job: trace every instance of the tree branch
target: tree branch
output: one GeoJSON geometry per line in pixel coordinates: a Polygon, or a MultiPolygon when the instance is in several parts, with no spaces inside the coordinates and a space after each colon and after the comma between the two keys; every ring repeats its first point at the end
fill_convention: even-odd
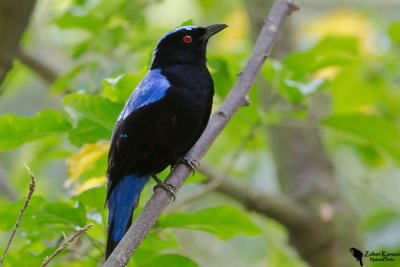
{"type": "MultiPolygon", "coordinates": [[[[248,103],[247,96],[253,83],[270,51],[277,36],[279,30],[284,20],[290,13],[298,8],[292,0],[276,0],[267,19],[266,19],[250,57],[246,65],[241,73],[239,73],[238,78],[233,88],[225,100],[217,111],[211,118],[207,127],[198,141],[186,156],[190,157],[194,162],[198,163],[208,150],[217,137],[240,107],[248,103]]],[[[122,240],[107,260],[104,266],[123,266],[127,264],[130,258],[140,244],[149,232],[151,228],[170,201],[172,196],[167,192],[163,190],[156,190],[156,191],[125,235],[122,240]]],[[[190,174],[190,169],[183,164],[179,164],[167,178],[166,181],[174,186],[179,190],[190,174]]]]}
{"type": "Polygon", "coordinates": [[[24,212],[35,190],[36,184],[34,175],[27,165],[25,165],[31,178],[31,182],[29,185],[29,192],[26,199],[24,204],[21,210],[18,218],[11,235],[8,241],[7,245],[5,249],[2,257],[0,261],[0,267],[1,267],[3,263],[7,253],[12,241],[15,234],[19,226],[24,212]]]}
{"type": "Polygon", "coordinates": [[[198,171],[206,176],[210,181],[221,181],[216,190],[232,198],[241,203],[249,210],[255,211],[263,215],[271,218],[279,222],[290,230],[294,230],[296,231],[309,227],[310,223],[311,213],[303,206],[282,195],[271,195],[255,188],[249,187],[240,183],[236,182],[234,178],[229,177],[217,171],[207,164],[202,164],[198,169],[198,171]]]}
{"type": "Polygon", "coordinates": [[[74,241],[74,239],[91,228],[91,227],[95,224],[91,223],[85,227],[78,230],[71,238],[67,240],[65,244],[57,249],[50,257],[46,257],[41,266],[42,267],[46,266],[51,260],[65,249],[69,246],[70,243],[74,241]]]}
{"type": "Polygon", "coordinates": [[[15,0],[11,1],[7,0],[0,0],[0,84],[2,83],[7,73],[12,67],[12,62],[18,50],[20,40],[27,26],[36,1],[34,0],[15,0]]]}
{"type": "Polygon", "coordinates": [[[58,76],[58,73],[56,72],[50,67],[43,62],[26,52],[20,49],[17,53],[17,57],[21,62],[22,63],[27,66],[39,75],[43,80],[49,84],[50,84],[54,83],[58,76]]]}

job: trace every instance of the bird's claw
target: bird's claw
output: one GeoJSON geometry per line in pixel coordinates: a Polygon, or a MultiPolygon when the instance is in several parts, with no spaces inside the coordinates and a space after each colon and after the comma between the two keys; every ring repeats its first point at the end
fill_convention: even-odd
{"type": "Polygon", "coordinates": [[[156,181],[157,185],[153,187],[153,192],[157,191],[156,190],[156,188],[160,187],[167,191],[168,192],[172,195],[174,202],[176,198],[175,193],[177,189],[174,185],[171,184],[161,180],[156,176],[154,175],[151,177],[156,181]]]}
{"type": "Polygon", "coordinates": [[[194,176],[195,172],[196,165],[194,161],[194,160],[189,157],[186,157],[186,156],[182,158],[181,157],[180,162],[184,164],[189,168],[190,168],[190,169],[194,176]]]}
{"type": "Polygon", "coordinates": [[[175,163],[171,165],[171,172],[176,166],[177,165],[181,163],[185,165],[190,169],[194,176],[195,172],[196,164],[194,160],[189,157],[185,157],[180,157],[175,163]]]}
{"type": "Polygon", "coordinates": [[[177,164],[178,163],[174,163],[170,165],[170,171],[172,172],[175,168],[177,164]]]}

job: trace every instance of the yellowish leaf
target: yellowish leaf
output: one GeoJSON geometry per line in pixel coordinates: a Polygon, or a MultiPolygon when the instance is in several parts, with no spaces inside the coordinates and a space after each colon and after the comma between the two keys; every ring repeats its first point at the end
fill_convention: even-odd
{"type": "Polygon", "coordinates": [[[319,70],[315,73],[313,75],[313,80],[316,79],[322,79],[320,78],[326,79],[333,80],[340,71],[342,69],[336,66],[329,66],[319,70]]]}
{"type": "Polygon", "coordinates": [[[225,51],[237,51],[243,49],[246,45],[246,39],[248,35],[250,27],[249,26],[249,22],[246,11],[242,6],[237,6],[228,14],[224,21],[229,27],[214,37],[217,49],[225,51]]]}
{"type": "Polygon", "coordinates": [[[312,20],[304,27],[300,30],[300,34],[307,35],[314,38],[321,39],[328,36],[334,36],[353,37],[359,39],[360,51],[362,52],[373,51],[377,45],[377,41],[373,33],[373,29],[366,16],[362,13],[354,10],[344,9],[338,9],[326,13],[312,20]]]}
{"type": "Polygon", "coordinates": [[[94,177],[87,180],[82,184],[78,184],[75,188],[75,193],[78,194],[82,193],[82,192],[87,190],[91,188],[96,186],[105,184],[107,181],[107,180],[106,176],[101,176],[99,177],[94,177]]]}
{"type": "Polygon", "coordinates": [[[67,162],[69,179],[65,182],[66,186],[70,186],[72,182],[79,178],[88,168],[98,160],[106,153],[107,153],[109,148],[109,144],[103,144],[97,143],[99,144],[89,144],[82,147],[80,151],[76,154],[69,157],[67,162]]]}
{"type": "Polygon", "coordinates": [[[354,109],[358,111],[359,111],[364,114],[375,115],[379,115],[379,111],[377,109],[375,105],[371,104],[367,104],[367,105],[360,106],[354,109]]]}

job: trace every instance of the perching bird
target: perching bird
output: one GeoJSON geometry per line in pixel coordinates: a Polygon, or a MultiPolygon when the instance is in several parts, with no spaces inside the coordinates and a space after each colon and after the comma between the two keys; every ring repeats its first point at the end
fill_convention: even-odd
{"type": "MultiPolygon", "coordinates": [[[[109,212],[108,223],[108,236],[106,254],[107,259],[132,223],[133,210],[137,207],[140,194],[150,177],[154,178],[159,185],[174,195],[174,187],[158,179],[156,175],[168,166],[174,164],[185,155],[198,139],[204,130],[208,122],[211,110],[214,91],[213,80],[206,66],[206,45],[210,37],[228,26],[224,24],[215,24],[206,27],[184,26],[167,33],[158,43],[154,51],[151,65],[146,75],[133,92],[128,100],[117,121],[112,136],[108,159],[108,165],[107,176],[108,180],[107,193],[107,200],[109,212]]],[[[192,166],[191,161],[187,159],[183,162],[192,166]]]]}
{"type": "Polygon", "coordinates": [[[351,254],[357,259],[357,261],[361,262],[360,263],[360,266],[362,267],[363,265],[362,259],[363,255],[363,253],[359,250],[353,247],[351,248],[350,249],[351,254]]]}

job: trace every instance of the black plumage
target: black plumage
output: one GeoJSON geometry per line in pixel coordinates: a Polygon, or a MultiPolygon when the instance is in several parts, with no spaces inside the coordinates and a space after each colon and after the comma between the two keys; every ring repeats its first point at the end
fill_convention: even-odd
{"type": "Polygon", "coordinates": [[[183,157],[199,138],[207,125],[210,115],[214,90],[213,80],[206,66],[206,47],[209,37],[225,28],[225,24],[217,24],[206,27],[187,26],[178,28],[164,36],[159,42],[154,52],[151,66],[147,74],[132,94],[120,116],[115,126],[110,146],[107,175],[108,179],[107,198],[109,210],[108,229],[108,237],[106,258],[109,256],[131,224],[133,210],[138,201],[141,192],[148,179],[183,157]]]}

